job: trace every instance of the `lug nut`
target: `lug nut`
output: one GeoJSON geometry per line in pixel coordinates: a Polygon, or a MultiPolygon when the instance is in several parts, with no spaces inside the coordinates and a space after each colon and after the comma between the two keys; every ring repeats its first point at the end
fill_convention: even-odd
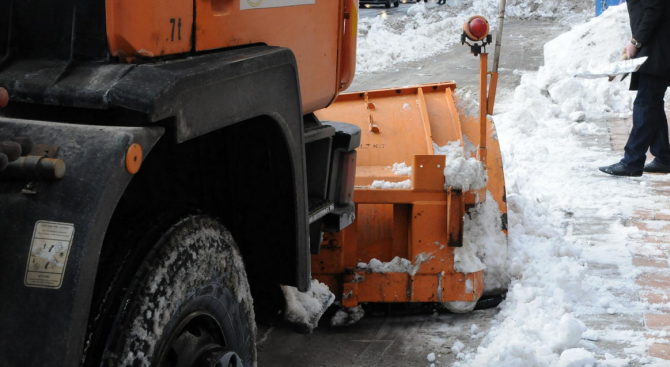
{"type": "Polygon", "coordinates": [[[9,95],[8,91],[4,88],[0,87],[0,108],[3,108],[7,106],[9,101],[9,95]]]}

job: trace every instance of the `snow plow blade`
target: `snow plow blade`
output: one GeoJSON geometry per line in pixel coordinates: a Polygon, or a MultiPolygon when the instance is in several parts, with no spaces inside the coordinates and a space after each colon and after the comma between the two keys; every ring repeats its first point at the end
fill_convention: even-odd
{"type": "Polygon", "coordinates": [[[484,288],[484,270],[461,274],[454,269],[455,249],[464,245],[464,215],[477,209],[477,205],[485,200],[489,191],[501,210],[503,229],[506,234],[506,206],[502,160],[493,121],[475,109],[477,117],[469,116],[454,94],[456,86],[454,81],[416,86],[342,94],[329,108],[315,112],[320,120],[346,121],[359,126],[363,131],[357,159],[354,195],[356,219],[352,225],[337,233],[325,233],[319,253],[311,256],[313,278],[328,285],[345,307],[354,307],[360,303],[375,302],[470,302],[474,303],[482,296],[484,288]],[[457,144],[462,149],[465,159],[474,158],[484,163],[488,179],[485,186],[477,189],[462,189],[447,185],[445,175],[446,156],[437,148],[457,144]],[[399,175],[391,168],[397,163],[411,164],[411,176],[399,175]]]}

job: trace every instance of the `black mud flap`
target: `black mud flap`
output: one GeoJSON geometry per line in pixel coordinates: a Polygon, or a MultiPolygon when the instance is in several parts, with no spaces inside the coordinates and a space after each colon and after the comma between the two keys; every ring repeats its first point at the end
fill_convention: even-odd
{"type": "Polygon", "coordinates": [[[66,163],[66,174],[61,180],[42,182],[28,172],[24,177],[9,177],[0,173],[0,245],[3,263],[0,267],[0,328],[0,366],[78,366],[80,359],[101,246],[108,223],[118,201],[133,176],[126,169],[126,154],[132,144],[139,144],[145,158],[165,130],[161,127],[109,127],[68,124],[0,118],[0,142],[19,136],[29,136],[35,144],[42,144],[58,150],[58,158],[66,163]]]}

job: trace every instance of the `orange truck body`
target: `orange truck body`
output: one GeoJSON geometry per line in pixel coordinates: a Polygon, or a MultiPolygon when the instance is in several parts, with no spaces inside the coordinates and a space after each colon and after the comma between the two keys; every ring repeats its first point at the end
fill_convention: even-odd
{"type": "Polygon", "coordinates": [[[336,97],[339,91],[346,89],[352,83],[355,67],[355,43],[358,6],[358,0],[192,0],[152,0],[140,1],[106,0],[108,40],[111,54],[125,62],[139,62],[143,58],[153,58],[185,53],[205,51],[256,44],[286,47],[292,50],[295,55],[299,71],[303,113],[307,114],[328,106],[336,97]]]}
{"type": "MultiPolygon", "coordinates": [[[[355,70],[358,0],[150,0],[144,1],[106,0],[108,41],[111,54],[126,62],[139,62],[143,59],[258,44],[286,47],[292,50],[297,60],[303,113],[316,112],[319,119],[348,122],[361,126],[363,133],[358,158],[355,195],[357,222],[340,233],[326,235],[320,254],[312,256],[313,277],[329,285],[334,292],[342,297],[344,306],[354,307],[358,302],[429,302],[476,301],[483,292],[483,271],[462,275],[454,270],[454,246],[462,246],[463,216],[486,196],[487,189],[493,193],[502,211],[506,212],[502,163],[497,142],[485,138],[496,128],[486,117],[487,109],[482,108],[478,116],[472,117],[457,109],[453,92],[456,86],[450,82],[416,87],[345,94],[336,99],[352,82],[355,70]],[[464,136],[478,145],[477,157],[488,166],[489,188],[464,192],[444,188],[444,156],[434,156],[433,141],[440,146],[455,140],[463,142],[464,136]],[[398,273],[360,273],[356,263],[372,260],[390,261],[396,256],[413,260],[418,254],[431,252],[433,258],[423,263],[416,274],[398,273]],[[394,175],[387,167],[396,162],[412,162],[415,167],[426,165],[426,175],[415,169],[410,190],[376,190],[365,188],[375,180],[398,181],[405,178],[394,175]],[[402,109],[408,102],[419,108],[402,109]],[[358,282],[354,274],[366,278],[365,282],[358,282]],[[475,287],[465,287],[466,280],[471,280],[475,287]],[[435,243],[445,244],[435,248],[435,243]]],[[[483,60],[482,90],[486,90],[486,64],[483,60]]],[[[496,83],[492,79],[491,104],[492,109],[496,83]]]]}
{"type": "Polygon", "coordinates": [[[454,250],[463,245],[464,216],[486,198],[486,192],[490,191],[502,214],[506,215],[503,164],[497,139],[493,122],[484,113],[483,118],[470,116],[459,104],[454,92],[456,84],[452,82],[342,94],[330,108],[316,112],[322,120],[338,119],[360,126],[363,132],[358,153],[354,195],[356,206],[356,221],[340,233],[326,233],[319,255],[312,255],[312,273],[314,278],[328,285],[346,307],[354,307],[360,302],[475,302],[482,296],[484,288],[484,270],[467,274],[457,272],[454,267],[454,250]],[[465,139],[476,144],[479,148],[465,153],[486,163],[488,178],[487,186],[477,190],[456,190],[445,186],[445,155],[435,155],[433,142],[441,147],[457,140],[463,148],[465,139]],[[357,266],[361,262],[368,263],[372,258],[388,263],[396,257],[409,259],[416,268],[413,272],[399,271],[381,273],[357,266]],[[369,186],[376,180],[399,182],[409,178],[394,174],[390,166],[403,162],[412,165],[410,187],[405,189],[374,189],[369,186]]]}

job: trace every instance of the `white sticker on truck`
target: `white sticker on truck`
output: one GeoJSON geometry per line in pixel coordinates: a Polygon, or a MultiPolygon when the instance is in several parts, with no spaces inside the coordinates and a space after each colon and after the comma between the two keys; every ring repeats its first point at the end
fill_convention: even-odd
{"type": "Polygon", "coordinates": [[[302,5],[308,5],[315,4],[315,0],[240,0],[240,10],[245,10],[266,8],[283,7],[302,5]]]}
{"type": "Polygon", "coordinates": [[[57,289],[61,286],[74,234],[74,224],[43,221],[38,221],[35,226],[30,249],[24,282],[24,286],[57,289]]]}

